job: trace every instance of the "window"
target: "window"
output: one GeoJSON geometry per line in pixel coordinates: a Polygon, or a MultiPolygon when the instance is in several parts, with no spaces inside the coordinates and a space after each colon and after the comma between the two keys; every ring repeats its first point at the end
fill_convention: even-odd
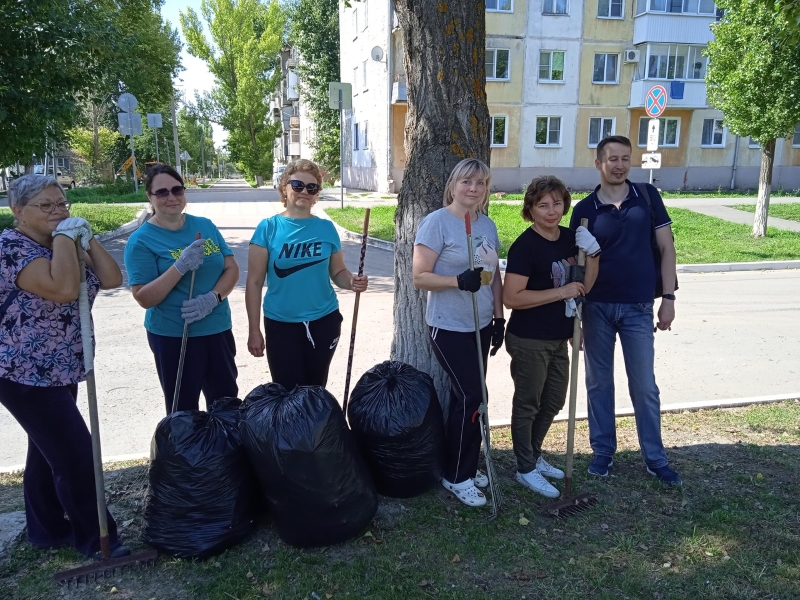
{"type": "Polygon", "coordinates": [[[796,125],[795,127],[793,139],[792,143],[793,147],[800,147],[800,125],[796,125]]]}
{"type": "Polygon", "coordinates": [[[636,11],[637,14],[642,14],[646,12],[663,12],[685,14],[715,15],[717,11],[714,0],[637,0],[636,11]]]}
{"type": "Polygon", "coordinates": [[[359,150],[359,124],[354,122],[353,127],[353,150],[359,150]]]}
{"type": "Polygon", "coordinates": [[[507,147],[507,116],[492,116],[491,121],[491,147],[507,147]]]}
{"type": "Polygon", "coordinates": [[[672,80],[677,79],[704,79],[708,62],[708,58],[702,55],[704,47],[681,45],[648,45],[648,52],[646,78],[651,78],[672,80]]]}
{"type": "MultiPolygon", "coordinates": [[[[680,118],[659,118],[660,123],[659,138],[658,143],[660,147],[677,147],[679,144],[679,128],[680,118]]],[[[641,117],[639,125],[638,146],[647,146],[649,117],[641,117]]]]}
{"type": "Polygon", "coordinates": [[[598,18],[612,18],[619,19],[624,18],[623,4],[623,0],[598,0],[598,12],[597,14],[598,18]]]}
{"type": "Polygon", "coordinates": [[[300,130],[298,129],[291,129],[290,132],[290,142],[293,143],[300,143],[300,130]]]}
{"type": "Polygon", "coordinates": [[[615,127],[615,119],[607,117],[591,117],[589,125],[589,138],[588,143],[589,147],[596,147],[601,140],[607,137],[614,135],[615,127]]]}
{"type": "Polygon", "coordinates": [[[549,116],[551,117],[537,117],[536,124],[535,145],[540,146],[560,146],[560,137],[561,117],[549,116]]]}
{"type": "Polygon", "coordinates": [[[57,167],[62,168],[65,166],[65,159],[62,157],[60,157],[56,159],[56,161],[57,167]]]}
{"type": "Polygon", "coordinates": [[[487,80],[509,80],[509,59],[510,51],[506,49],[495,49],[487,48],[485,61],[486,77],[487,80]]]}
{"type": "Polygon", "coordinates": [[[366,30],[368,26],[368,0],[362,0],[363,11],[362,24],[362,30],[366,30]]]}
{"type": "Polygon", "coordinates": [[[513,12],[513,7],[512,0],[486,0],[486,11],[493,12],[513,12]]]}
{"type": "Polygon", "coordinates": [[[617,67],[618,63],[619,55],[615,54],[607,54],[603,53],[594,55],[594,65],[592,82],[604,84],[617,84],[618,71],[617,67]]]}
{"type": "Polygon", "coordinates": [[[368,147],[368,121],[364,121],[362,125],[363,133],[363,146],[362,144],[363,149],[367,149],[368,147]]]}
{"type": "Polygon", "coordinates": [[[703,119],[703,126],[701,144],[703,146],[724,147],[725,141],[723,122],[721,119],[703,119]]]}
{"type": "Polygon", "coordinates": [[[354,7],[352,15],[352,23],[354,34],[354,39],[356,39],[357,38],[359,29],[358,28],[358,15],[357,8],[354,7]]]}
{"type": "Polygon", "coordinates": [[[543,0],[542,14],[567,15],[567,0],[543,0]]]}
{"type": "Polygon", "coordinates": [[[358,66],[353,69],[354,74],[353,75],[353,87],[352,91],[354,95],[358,93],[358,66]]]}
{"type": "Polygon", "coordinates": [[[362,66],[362,91],[366,91],[368,87],[367,84],[367,62],[369,61],[363,61],[362,66]]]}
{"type": "Polygon", "coordinates": [[[556,82],[564,82],[564,60],[565,52],[561,51],[540,51],[539,72],[539,81],[556,82]]]}
{"type": "Polygon", "coordinates": [[[748,138],[748,147],[752,149],[760,149],[761,147],[760,142],[756,141],[752,136],[748,138]]]}

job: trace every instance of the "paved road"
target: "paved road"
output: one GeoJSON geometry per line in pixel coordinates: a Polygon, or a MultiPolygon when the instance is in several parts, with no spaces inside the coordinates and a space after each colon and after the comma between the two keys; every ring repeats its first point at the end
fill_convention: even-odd
{"type": "MultiPolygon", "coordinates": [[[[657,376],[664,405],[689,402],[701,403],[709,400],[800,392],[797,357],[800,352],[800,275],[795,271],[681,275],[677,320],[671,332],[657,333],[657,376]]],[[[96,365],[104,457],[147,454],[154,427],[163,416],[163,400],[143,327],[144,311],[133,300],[126,286],[117,290],[101,293],[94,308],[98,352],[96,365]]],[[[238,181],[227,181],[208,189],[189,191],[189,213],[212,217],[233,249],[242,271],[240,282],[230,298],[238,353],[240,396],[269,379],[266,359],[251,357],[246,348],[247,325],[244,304],[247,245],[253,230],[260,220],[282,210],[276,191],[250,188],[238,181]]],[[[369,248],[364,269],[371,279],[370,291],[362,296],[353,373],[356,378],[373,364],[389,358],[392,330],[393,259],[391,252],[369,248]]],[[[509,419],[512,393],[508,355],[502,351],[489,361],[490,416],[494,420],[509,419]]],[[[0,408],[0,468],[24,464],[26,440],[24,433],[6,411],[0,408]]],[[[342,394],[347,355],[345,346],[334,357],[329,388],[336,397],[342,394]]],[[[344,320],[343,339],[349,340],[354,293],[338,292],[344,320]]],[[[617,408],[630,407],[620,355],[617,361],[617,408]]],[[[358,259],[358,244],[343,243],[347,264],[355,270],[358,259]]],[[[105,244],[121,264],[126,238],[105,244]]],[[[580,385],[578,412],[585,412],[585,392],[580,385]]],[[[85,410],[85,391],[81,385],[80,407],[85,410]]]]}

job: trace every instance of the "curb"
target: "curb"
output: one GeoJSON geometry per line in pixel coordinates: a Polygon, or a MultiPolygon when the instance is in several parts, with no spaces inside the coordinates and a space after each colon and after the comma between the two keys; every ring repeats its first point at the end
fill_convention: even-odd
{"type": "Polygon", "coordinates": [[[136,218],[136,219],[124,224],[116,230],[95,236],[100,243],[115,239],[131,233],[140,227],[148,218],[148,212],[146,208],[142,208],[136,218]]]}
{"type": "MultiPolygon", "coordinates": [[[[725,408],[735,408],[745,406],[780,402],[800,399],[800,391],[793,393],[743,398],[710,400],[701,404],[691,403],[678,403],[661,407],[660,413],[671,413],[694,412],[702,410],[711,410],[725,408]]],[[[615,410],[615,418],[635,416],[633,408],[615,410]]],[[[511,423],[511,419],[499,419],[490,422],[490,427],[508,427],[511,423]]],[[[588,413],[576,413],[576,420],[588,420],[588,413]]],[[[566,416],[558,415],[553,422],[562,422],[568,420],[566,416]]]]}

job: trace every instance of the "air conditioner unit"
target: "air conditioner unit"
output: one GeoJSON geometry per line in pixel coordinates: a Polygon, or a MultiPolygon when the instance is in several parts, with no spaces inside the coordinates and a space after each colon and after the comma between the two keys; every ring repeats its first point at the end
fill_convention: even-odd
{"type": "Polygon", "coordinates": [[[638,63],[640,59],[640,51],[635,49],[626,49],[624,52],[624,63],[638,63]]]}

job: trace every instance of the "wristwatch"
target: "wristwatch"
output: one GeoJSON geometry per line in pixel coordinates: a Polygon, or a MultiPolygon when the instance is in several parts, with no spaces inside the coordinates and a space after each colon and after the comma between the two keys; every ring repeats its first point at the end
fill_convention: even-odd
{"type": "Polygon", "coordinates": [[[673,294],[662,294],[662,298],[665,299],[669,300],[674,301],[676,300],[676,296],[673,294]]]}
{"type": "MultiPolygon", "coordinates": [[[[222,300],[222,297],[220,293],[218,292],[213,292],[217,298],[218,304],[221,304],[222,300]]],[[[673,298],[674,300],[674,295],[673,298]]]]}

